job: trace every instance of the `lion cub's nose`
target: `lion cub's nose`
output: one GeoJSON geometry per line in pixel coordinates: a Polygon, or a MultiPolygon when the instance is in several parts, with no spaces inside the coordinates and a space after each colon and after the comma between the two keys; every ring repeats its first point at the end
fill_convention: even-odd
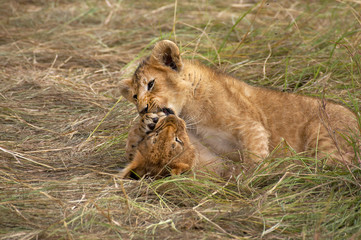
{"type": "Polygon", "coordinates": [[[152,117],[152,121],[155,123],[157,123],[159,119],[158,117],[154,117],[153,119],[152,117]]]}
{"type": "Polygon", "coordinates": [[[150,123],[147,125],[150,130],[154,130],[155,127],[157,122],[159,121],[159,118],[157,117],[153,117],[152,119],[151,117],[152,123],[150,123]]]}
{"type": "Polygon", "coordinates": [[[150,130],[154,130],[156,124],[155,123],[151,123],[147,125],[149,126],[148,127],[150,130]]]}

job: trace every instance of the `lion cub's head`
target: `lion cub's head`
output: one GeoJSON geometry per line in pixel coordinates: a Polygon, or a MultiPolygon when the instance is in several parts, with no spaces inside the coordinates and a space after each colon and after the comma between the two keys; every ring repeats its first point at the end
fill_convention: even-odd
{"type": "Polygon", "coordinates": [[[154,47],[150,56],[141,62],[135,72],[131,79],[123,80],[121,84],[121,93],[125,98],[136,105],[139,113],[142,114],[149,112],[155,113],[160,111],[165,108],[173,109],[178,116],[184,104],[187,97],[186,90],[189,84],[182,79],[182,75],[183,65],[178,48],[175,43],[167,40],[164,40],[157,43],[154,47]]]}
{"type": "Polygon", "coordinates": [[[121,173],[120,177],[125,178],[129,177],[134,178],[138,178],[147,174],[148,175],[155,178],[160,178],[172,175],[177,175],[191,169],[194,163],[196,157],[195,150],[189,140],[186,130],[185,122],[183,120],[172,114],[161,118],[158,121],[152,132],[148,133],[144,140],[139,143],[135,156],[132,161],[121,173]]]}

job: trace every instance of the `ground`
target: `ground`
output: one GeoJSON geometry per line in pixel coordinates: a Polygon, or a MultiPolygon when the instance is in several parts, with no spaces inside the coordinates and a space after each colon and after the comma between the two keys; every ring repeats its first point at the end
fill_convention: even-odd
{"type": "MultiPolygon", "coordinates": [[[[359,167],[348,169],[319,169],[313,164],[315,160],[300,155],[292,158],[268,159],[268,166],[261,165],[252,174],[229,181],[214,179],[194,179],[184,176],[154,181],[122,181],[115,176],[125,164],[124,148],[129,126],[136,117],[136,109],[120,97],[119,81],[130,76],[140,58],[149,54],[152,44],[161,39],[169,39],[179,43],[184,58],[195,58],[210,66],[220,69],[250,84],[334,100],[347,106],[357,113],[360,123],[361,81],[361,4],[358,0],[320,1],[283,0],[277,1],[217,1],[172,1],[90,0],[86,1],[64,0],[50,1],[11,0],[0,2],[0,239],[294,239],[361,239],[361,172],[359,167]],[[304,162],[304,166],[294,164],[295,158],[304,162]]],[[[360,149],[355,149],[358,154],[355,165],[360,161],[360,149]]]]}

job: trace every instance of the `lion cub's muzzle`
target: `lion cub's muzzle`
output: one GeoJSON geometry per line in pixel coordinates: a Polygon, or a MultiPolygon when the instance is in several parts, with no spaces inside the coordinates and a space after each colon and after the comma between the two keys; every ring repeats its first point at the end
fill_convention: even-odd
{"type": "Polygon", "coordinates": [[[148,106],[148,105],[139,112],[140,115],[144,115],[144,114],[153,112],[154,113],[158,112],[162,112],[166,114],[166,115],[170,115],[173,114],[174,116],[175,112],[172,109],[168,108],[160,108],[158,107],[154,109],[155,108],[151,109],[148,106]]]}
{"type": "Polygon", "coordinates": [[[175,114],[174,110],[173,110],[170,108],[165,107],[161,107],[156,100],[154,100],[149,102],[146,104],[142,104],[140,101],[137,106],[139,114],[142,116],[145,114],[150,113],[157,113],[162,112],[167,115],[175,114]]]}

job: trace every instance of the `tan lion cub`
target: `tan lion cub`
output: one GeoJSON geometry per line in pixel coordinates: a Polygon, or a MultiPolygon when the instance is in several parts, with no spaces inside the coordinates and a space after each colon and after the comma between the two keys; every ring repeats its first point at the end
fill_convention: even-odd
{"type": "Polygon", "coordinates": [[[161,178],[170,175],[177,175],[190,170],[198,170],[203,173],[214,174],[218,176],[223,176],[223,162],[204,147],[193,143],[187,133],[185,122],[181,119],[173,114],[167,115],[162,112],[158,113],[147,113],[138,122],[133,125],[128,135],[128,139],[126,147],[126,156],[130,163],[124,168],[120,174],[120,178],[132,178],[136,179],[146,175],[156,178],[161,178]]]}
{"type": "Polygon", "coordinates": [[[355,157],[355,152],[347,141],[350,134],[359,136],[360,132],[355,114],[348,109],[332,102],[294,94],[278,92],[273,90],[251,86],[226,74],[220,73],[194,61],[183,60],[176,44],[168,40],[164,40],[157,43],[149,57],[141,62],[134,74],[133,78],[122,81],[122,95],[135,104],[140,114],[151,112],[158,112],[165,109],[173,109],[175,114],[186,120],[193,127],[192,132],[206,145],[212,148],[219,155],[235,152],[241,153],[233,160],[242,160],[245,166],[251,166],[258,163],[267,156],[282,143],[288,145],[291,150],[286,153],[278,153],[285,156],[291,152],[303,152],[309,156],[313,156],[333,164],[350,164],[355,157]]]}

